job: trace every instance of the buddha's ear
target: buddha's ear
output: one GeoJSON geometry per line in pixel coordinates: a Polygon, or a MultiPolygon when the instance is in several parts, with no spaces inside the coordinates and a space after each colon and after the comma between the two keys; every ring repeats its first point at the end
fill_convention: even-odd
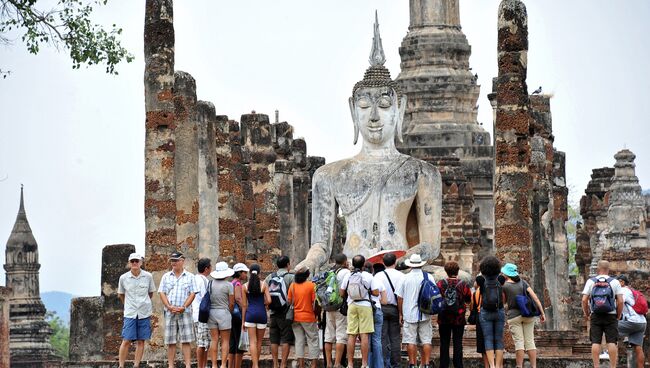
{"type": "Polygon", "coordinates": [[[354,127],[354,139],[353,143],[355,146],[358,140],[359,132],[359,121],[357,113],[355,108],[354,97],[350,97],[349,100],[349,105],[354,127]]]}
{"type": "Polygon", "coordinates": [[[396,126],[396,134],[397,138],[400,143],[403,143],[403,138],[402,134],[403,122],[405,114],[406,107],[407,101],[407,97],[404,93],[399,99],[398,110],[398,120],[396,126]]]}

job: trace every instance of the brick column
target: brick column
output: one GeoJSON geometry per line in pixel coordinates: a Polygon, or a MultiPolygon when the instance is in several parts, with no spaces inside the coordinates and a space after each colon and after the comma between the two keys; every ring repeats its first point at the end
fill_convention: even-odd
{"type": "Polygon", "coordinates": [[[0,367],[10,367],[9,335],[10,327],[9,320],[10,322],[9,314],[10,306],[9,301],[12,294],[11,288],[5,287],[0,287],[0,367]]]}

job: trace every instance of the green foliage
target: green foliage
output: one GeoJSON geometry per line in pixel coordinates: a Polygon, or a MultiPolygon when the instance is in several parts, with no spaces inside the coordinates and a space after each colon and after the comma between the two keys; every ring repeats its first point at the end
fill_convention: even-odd
{"type": "Polygon", "coordinates": [[[67,360],[69,351],[69,333],[70,335],[69,327],[57,316],[55,312],[47,312],[46,318],[51,328],[53,333],[50,338],[50,342],[58,355],[67,360]]]}
{"type": "MultiPolygon", "coordinates": [[[[90,19],[95,5],[105,5],[109,0],[59,0],[55,8],[44,11],[36,7],[37,0],[0,0],[0,43],[6,44],[10,43],[7,33],[15,31],[22,33],[21,39],[31,54],[38,54],[42,45],[54,46],[57,50],[64,49],[69,52],[74,69],[79,69],[81,64],[92,65],[105,65],[107,74],[118,74],[115,68],[118,63],[123,60],[130,62],[135,58],[121,44],[117,38],[123,31],[114,24],[111,29],[107,31],[100,25],[93,23],[90,19]]],[[[0,73],[3,77],[7,75],[0,73]]]]}
{"type": "Polygon", "coordinates": [[[570,204],[568,206],[568,220],[566,224],[567,239],[568,243],[569,257],[569,273],[573,275],[578,275],[578,269],[575,261],[575,257],[577,250],[577,241],[576,243],[577,224],[582,221],[580,214],[579,207],[575,207],[570,204]]]}

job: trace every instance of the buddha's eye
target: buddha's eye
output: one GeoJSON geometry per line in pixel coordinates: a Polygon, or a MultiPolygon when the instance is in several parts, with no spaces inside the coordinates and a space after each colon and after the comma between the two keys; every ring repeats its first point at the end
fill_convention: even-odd
{"type": "Polygon", "coordinates": [[[378,103],[379,107],[383,108],[387,108],[391,106],[392,104],[391,98],[388,96],[383,96],[379,99],[378,103]]]}
{"type": "Polygon", "coordinates": [[[364,109],[368,108],[371,106],[371,102],[369,98],[365,97],[362,97],[357,100],[357,106],[364,109]]]}

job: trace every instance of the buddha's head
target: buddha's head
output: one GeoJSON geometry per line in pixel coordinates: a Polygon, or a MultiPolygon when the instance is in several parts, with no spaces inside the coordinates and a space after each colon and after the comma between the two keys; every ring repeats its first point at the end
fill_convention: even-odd
{"type": "Polygon", "coordinates": [[[382,145],[394,139],[397,134],[398,141],[402,142],[402,123],[406,106],[406,96],[402,94],[396,82],[391,79],[389,70],[384,67],[385,57],[379,33],[378,23],[376,14],[373,42],[370,58],[370,66],[366,71],[363,79],[355,84],[352,95],[349,100],[350,109],[354,125],[354,145],[358,140],[359,131],[364,140],[375,145],[382,145]]]}

